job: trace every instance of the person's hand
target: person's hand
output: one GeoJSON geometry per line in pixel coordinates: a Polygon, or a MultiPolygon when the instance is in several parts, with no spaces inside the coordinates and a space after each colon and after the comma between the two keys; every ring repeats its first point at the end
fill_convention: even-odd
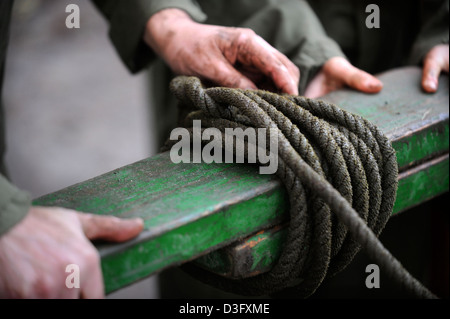
{"type": "Polygon", "coordinates": [[[89,240],[96,239],[103,239],[116,242],[124,241],[136,236],[143,230],[143,223],[141,219],[121,219],[110,216],[102,216],[82,213],[62,208],[48,207],[31,207],[27,216],[5,234],[0,237],[0,298],[104,298],[104,287],[98,252],[89,240]],[[70,288],[66,286],[66,278],[71,273],[66,273],[66,267],[70,264],[76,264],[79,268],[80,288],[70,288]]]}
{"type": "Polygon", "coordinates": [[[308,85],[305,91],[304,95],[309,98],[316,98],[346,86],[365,93],[377,93],[381,90],[383,86],[382,82],[370,74],[355,67],[343,57],[333,57],[324,64],[319,72],[308,85]]]}
{"type": "Polygon", "coordinates": [[[270,89],[289,94],[298,94],[298,86],[300,74],[298,68],[284,55],[271,46],[259,36],[249,29],[206,25],[195,22],[184,11],[177,9],[165,9],[153,15],[148,21],[144,36],[145,41],[169,66],[176,74],[197,76],[203,80],[207,80],[217,85],[245,89],[270,89]]]}
{"type": "Polygon", "coordinates": [[[424,59],[423,64],[423,70],[421,83],[423,88],[425,92],[432,93],[436,92],[438,88],[438,79],[441,71],[448,73],[449,71],[449,45],[442,44],[434,47],[428,52],[424,59]]]}

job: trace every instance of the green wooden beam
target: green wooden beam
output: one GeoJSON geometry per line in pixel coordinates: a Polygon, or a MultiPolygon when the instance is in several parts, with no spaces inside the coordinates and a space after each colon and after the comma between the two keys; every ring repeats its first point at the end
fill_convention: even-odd
{"type": "Polygon", "coordinates": [[[283,220],[287,202],[287,198],[278,181],[274,176],[257,174],[256,167],[245,165],[219,164],[172,164],[168,152],[132,164],[35,200],[33,204],[66,207],[89,213],[114,215],[123,218],[140,217],[144,219],[145,229],[137,238],[122,244],[97,243],[100,252],[106,292],[111,292],[167,267],[179,264],[243,238],[263,227],[269,227],[277,224],[283,220]]]}
{"type": "MultiPolygon", "coordinates": [[[[60,206],[97,214],[107,214],[125,218],[140,216],[145,220],[145,229],[138,238],[119,244],[95,243],[101,256],[106,293],[111,292],[164,269],[189,261],[243,239],[256,232],[282,223],[286,217],[287,199],[284,189],[275,177],[259,174],[256,166],[237,164],[172,164],[167,152],[151,158],[140,161],[34,200],[34,205],[60,206]]],[[[366,95],[346,90],[333,93],[324,98],[353,112],[364,116],[382,129],[393,142],[402,171],[448,152],[448,77],[442,77],[438,94],[430,95],[421,93],[419,88],[420,70],[414,67],[390,72],[380,76],[385,85],[382,94],[366,95]]]]}

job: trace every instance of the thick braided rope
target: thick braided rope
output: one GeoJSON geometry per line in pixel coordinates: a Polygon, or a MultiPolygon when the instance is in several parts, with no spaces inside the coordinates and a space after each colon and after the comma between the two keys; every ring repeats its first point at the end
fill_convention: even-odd
{"type": "Polygon", "coordinates": [[[343,110],[334,105],[298,96],[279,95],[264,91],[249,91],[217,87],[204,89],[199,79],[192,77],[177,77],[171,83],[171,89],[184,108],[193,110],[185,120],[187,128],[196,119],[202,120],[202,127],[215,127],[224,132],[225,128],[248,127],[276,129],[276,136],[267,132],[267,140],[275,137],[278,141],[278,167],[277,174],[288,192],[290,203],[290,219],[287,238],[278,261],[271,271],[249,278],[234,280],[201,270],[192,264],[185,264],[184,269],[199,279],[223,290],[243,295],[269,295],[285,290],[295,291],[295,297],[307,297],[314,293],[325,278],[332,276],[346,267],[361,247],[389,275],[420,298],[435,298],[432,294],[403,268],[401,264],[384,247],[377,238],[391,214],[396,195],[398,173],[395,153],[388,140],[377,127],[366,120],[343,110]]]}

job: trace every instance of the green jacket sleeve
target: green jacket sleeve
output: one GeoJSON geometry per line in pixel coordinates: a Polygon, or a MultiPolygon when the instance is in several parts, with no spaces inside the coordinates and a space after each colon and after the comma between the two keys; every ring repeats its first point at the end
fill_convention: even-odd
{"type": "Polygon", "coordinates": [[[327,35],[321,23],[315,13],[306,1],[296,0],[287,0],[283,1],[268,1],[267,5],[258,10],[240,26],[250,28],[262,37],[274,47],[281,52],[290,58],[293,63],[299,67],[301,75],[299,87],[300,95],[304,92],[308,83],[316,74],[327,60],[333,57],[339,56],[346,57],[337,43],[327,35]]]}
{"type": "Polygon", "coordinates": [[[29,195],[25,192],[18,189],[9,182],[4,176],[0,174],[0,236],[5,233],[16,224],[22,220],[26,215],[31,205],[31,199],[29,195]]]}
{"type": "Polygon", "coordinates": [[[5,139],[3,107],[1,101],[1,96],[3,80],[3,75],[8,41],[10,17],[13,4],[12,0],[8,1],[0,1],[0,236],[7,232],[12,227],[25,217],[31,204],[31,200],[25,192],[19,190],[8,181],[2,174],[6,174],[3,160],[3,156],[5,148],[5,139]]]}
{"type": "Polygon", "coordinates": [[[143,42],[143,37],[145,26],[148,20],[154,13],[167,8],[178,8],[184,10],[196,21],[203,21],[206,17],[195,1],[179,0],[133,0],[121,1],[99,0],[93,0],[94,4],[109,22],[109,36],[117,51],[121,59],[132,73],[136,73],[145,67],[156,58],[156,54],[143,42]]]}
{"type": "Polygon", "coordinates": [[[435,46],[441,44],[449,44],[449,0],[445,0],[439,7],[432,7],[427,11],[432,11],[432,14],[426,14],[429,12],[423,12],[424,18],[423,16],[424,21],[421,29],[413,45],[410,55],[409,62],[412,64],[420,64],[427,53],[435,46]]]}

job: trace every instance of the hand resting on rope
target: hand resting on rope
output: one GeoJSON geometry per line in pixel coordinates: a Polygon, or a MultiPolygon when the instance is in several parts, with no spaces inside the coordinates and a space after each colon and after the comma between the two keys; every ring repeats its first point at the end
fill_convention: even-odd
{"type": "Polygon", "coordinates": [[[184,11],[177,9],[165,9],[153,15],[148,21],[144,36],[145,41],[170,67],[176,74],[197,76],[203,80],[208,80],[219,86],[246,89],[264,89],[291,94],[298,94],[298,87],[300,76],[299,69],[284,55],[269,44],[250,29],[207,25],[195,22],[184,11]]]}

